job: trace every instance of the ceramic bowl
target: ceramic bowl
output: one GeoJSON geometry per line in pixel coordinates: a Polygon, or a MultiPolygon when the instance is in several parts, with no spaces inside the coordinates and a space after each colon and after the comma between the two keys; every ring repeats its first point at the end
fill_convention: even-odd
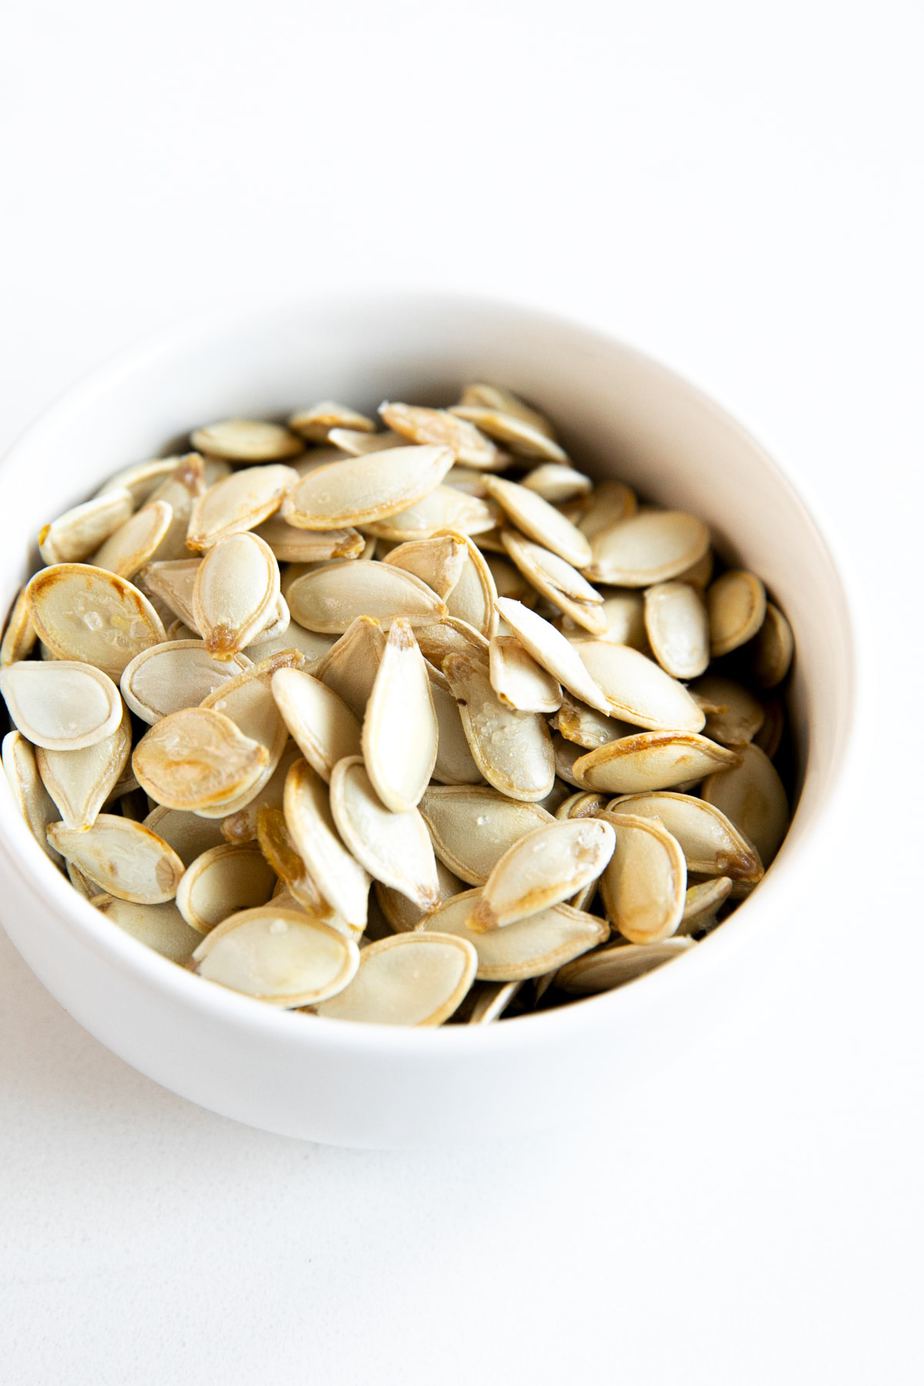
{"type": "Polygon", "coordinates": [[[687,955],[615,992],[494,1026],[413,1030],[363,1025],[286,1013],[206,982],[161,958],[98,914],[49,863],[17,814],[10,794],[0,788],[0,912],[9,935],[37,976],[78,1022],[125,1061],[178,1094],[228,1117],[291,1136],[347,1145],[382,1147],[476,1140],[576,1119],[592,1105],[617,1102],[626,1083],[644,1080],[673,1053],[787,971],[799,931],[811,927],[800,909],[849,754],[855,692],[851,612],[826,540],[786,475],[733,419],[676,374],[617,340],[537,310],[472,299],[384,295],[370,298],[325,298],[185,325],[124,354],[71,391],[31,428],[1,464],[0,595],[7,606],[34,559],[33,536],[54,513],[94,492],[106,474],[162,450],[197,424],[230,415],[278,416],[318,398],[337,398],[370,412],[384,397],[446,401],[469,379],[497,380],[536,402],[554,419],[572,456],[598,476],[617,475],[657,502],[691,510],[708,521],[720,552],[760,573],[793,625],[797,651],[790,693],[799,764],[798,803],[791,831],[766,879],[729,921],[687,955]]]}

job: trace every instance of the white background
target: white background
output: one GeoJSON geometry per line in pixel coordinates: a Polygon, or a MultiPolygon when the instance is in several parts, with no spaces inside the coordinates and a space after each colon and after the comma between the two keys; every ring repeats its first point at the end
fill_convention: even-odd
{"type": "Polygon", "coordinates": [[[922,12],[919,2],[658,3],[414,3],[162,0],[156,5],[6,0],[0,36],[0,443],[6,443],[58,390],[121,345],[196,308],[346,282],[468,287],[540,303],[607,326],[685,371],[735,411],[788,467],[840,546],[867,613],[866,780],[848,814],[838,878],[806,881],[804,929],[815,945],[792,959],[791,986],[731,1033],[678,1035],[676,1066],[616,1110],[602,1092],[594,1121],[539,1143],[424,1155],[356,1153],[297,1144],[232,1125],[185,1104],[129,1070],[76,1028],[0,939],[0,1376],[8,1386],[284,1383],[668,1383],[919,1382],[924,1068],[921,767],[922,249],[922,12]]]}

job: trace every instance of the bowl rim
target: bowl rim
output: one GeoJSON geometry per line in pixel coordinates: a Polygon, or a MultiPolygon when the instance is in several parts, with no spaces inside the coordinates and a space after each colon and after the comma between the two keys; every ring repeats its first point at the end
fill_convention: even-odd
{"type": "Polygon", "coordinates": [[[485,1047],[526,1049],[546,1044],[552,1031],[598,1029],[617,1008],[623,1019],[696,985],[696,978],[725,965],[758,930],[768,928],[793,885],[800,861],[830,824],[853,758],[849,750],[858,713],[857,615],[836,545],[823,531],[787,471],[730,412],[685,375],[612,332],[543,306],[495,296],[415,289],[366,290],[346,292],[331,291],[257,300],[229,309],[202,310],[139,337],[86,372],[51,401],[0,456],[0,475],[21,469],[74,412],[81,412],[120,383],[173,352],[186,340],[240,330],[245,324],[298,314],[369,307],[381,312],[391,305],[409,317],[417,309],[440,307],[508,316],[556,331],[576,333],[602,348],[620,350],[735,432],[801,515],[828,567],[842,609],[841,656],[847,672],[842,739],[845,752],[829,774],[826,792],[803,829],[804,802],[799,803],[779,854],[756,890],[723,925],[678,959],[610,992],[581,998],[575,1003],[518,1017],[503,1025],[403,1027],[312,1016],[308,1025],[302,1016],[212,983],[166,958],[125,931],[112,927],[51,863],[18,812],[11,794],[0,794],[0,865],[15,873],[44,910],[60,917],[61,926],[76,931],[84,944],[110,964],[163,994],[166,1001],[290,1044],[324,1050],[366,1054],[372,1047],[385,1059],[395,1056],[480,1055],[485,1047]]]}

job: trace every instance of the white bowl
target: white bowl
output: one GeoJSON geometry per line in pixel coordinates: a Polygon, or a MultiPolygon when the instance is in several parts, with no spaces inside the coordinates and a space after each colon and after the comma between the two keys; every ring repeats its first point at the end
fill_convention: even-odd
{"type": "Polygon", "coordinates": [[[543,312],[470,299],[384,296],[317,300],[186,326],[132,350],[75,388],[25,435],[3,462],[0,522],[0,595],[7,606],[33,560],[32,537],[51,514],[92,493],[108,472],[157,452],[197,424],[232,414],[274,415],[327,396],[371,411],[383,397],[446,400],[468,379],[497,380],[548,410],[580,465],[636,485],[647,497],[700,514],[711,526],[720,551],[761,574],[794,626],[797,649],[791,696],[801,769],[800,797],[791,831],[767,879],[721,928],[681,959],[611,994],[493,1026],[407,1030],[291,1015],[205,982],[153,953],[97,913],[50,864],[20,819],[6,790],[0,791],[0,909],[8,934],[36,974],[78,1022],[123,1059],[167,1088],[217,1112],[274,1132],[331,1143],[376,1147],[422,1145],[527,1130],[576,1117],[603,1093],[615,1103],[624,1082],[641,1080],[707,1024],[714,1024],[788,962],[793,939],[783,926],[800,915],[800,899],[848,751],[855,693],[851,621],[844,588],[825,541],[789,481],[737,423],[675,374],[619,342],[543,312]]]}

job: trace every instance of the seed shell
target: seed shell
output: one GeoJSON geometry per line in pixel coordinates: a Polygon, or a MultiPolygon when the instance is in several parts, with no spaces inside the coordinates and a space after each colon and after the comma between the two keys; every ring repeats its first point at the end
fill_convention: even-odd
{"type": "Polygon", "coordinates": [[[431,786],[421,799],[420,810],[429,828],[435,852],[442,862],[463,881],[472,885],[483,885],[496,864],[513,845],[537,829],[549,825],[553,820],[550,814],[538,804],[510,799],[490,787],[466,786],[431,786]]]}
{"type": "Polygon", "coordinates": [[[86,559],[117,529],[132,515],[134,505],[131,494],[126,488],[106,493],[69,509],[41,530],[38,537],[38,546],[44,562],[49,565],[76,562],[86,559]]]}
{"type": "Polygon", "coordinates": [[[287,728],[308,763],[328,782],[335,764],[346,756],[356,755],[360,749],[361,728],[357,719],[343,700],[320,680],[303,670],[292,668],[277,669],[272,678],[272,693],[287,728]]]}
{"type": "Polygon", "coordinates": [[[0,689],[14,723],[33,745],[56,751],[76,751],[93,746],[113,734],[122,719],[123,707],[119,692],[112,680],[100,670],[87,663],[64,660],[38,661],[19,661],[0,670],[0,689]]]}
{"type": "Polygon", "coordinates": [[[680,844],[690,872],[712,876],[727,876],[737,881],[757,881],[763,873],[760,857],[754,845],[746,839],[725,814],[713,804],[689,794],[665,791],[621,796],[608,805],[615,812],[651,818],[660,822],[680,844]]]}
{"type": "Polygon", "coordinates": [[[685,858],[678,843],[659,820],[626,813],[605,812],[603,818],[615,831],[615,851],[601,878],[601,893],[610,925],[632,944],[658,942],[674,934],[680,925],[686,901],[687,871],[685,858]]]}
{"type": "Polygon", "coordinates": [[[361,952],[357,974],[349,986],[333,999],[318,1007],[318,1014],[328,1018],[392,1025],[437,1026],[447,1020],[459,1006],[474,981],[477,957],[474,947],[460,938],[429,932],[398,934],[370,945],[361,952]]]}
{"type": "Polygon", "coordinates": [[[276,880],[275,874],[258,847],[252,844],[236,845],[223,843],[210,849],[195,859],[186,869],[177,888],[176,905],[186,922],[201,935],[206,933],[234,913],[264,904],[270,899],[276,880]]]}
{"type": "Polygon", "coordinates": [[[565,904],[558,904],[503,928],[481,933],[470,930],[468,921],[480,897],[480,890],[470,890],[442,903],[425,921],[426,932],[451,933],[473,944],[478,954],[477,978],[488,981],[514,981],[543,976],[606,940],[610,931],[607,922],[601,918],[576,910],[565,904]]]}
{"type": "Polygon", "coordinates": [[[668,674],[655,662],[633,648],[600,640],[581,640],[573,646],[591,677],[606,699],[608,713],[633,725],[653,730],[680,730],[698,732],[704,725],[705,715],[682,684],[668,674]]]}
{"type": "Polygon", "coordinates": [[[773,860],[787,831],[789,820],[789,810],[786,793],[779,775],[772,763],[760,747],[752,744],[742,748],[736,766],[708,776],[701,787],[702,799],[722,811],[756,848],[765,867],[773,860]]]}
{"type": "Polygon", "coordinates": [[[67,563],[41,569],[31,580],[28,587],[33,622],[38,636],[56,660],[86,662],[117,680],[130,660],[142,650],[165,640],[163,624],[148,599],[131,583],[115,574],[85,564],[67,563]]]}
{"type": "Polygon", "coordinates": [[[735,569],[725,573],[713,582],[706,593],[711,639],[711,653],[717,657],[728,654],[750,640],[760,631],[766,612],[766,596],[763,584],[754,574],[742,569],[735,569]]]}
{"type": "Polygon", "coordinates": [[[169,531],[173,518],[173,509],[168,501],[158,500],[145,505],[110,535],[92,557],[93,566],[112,572],[126,579],[132,579],[153,557],[169,531]]]}
{"type": "Polygon", "coordinates": [[[38,772],[35,751],[30,742],[17,730],[11,730],[2,739],[2,761],[7,780],[18,808],[30,831],[45,853],[53,862],[60,863],[60,856],[47,839],[46,830],[50,823],[56,821],[59,811],[49,795],[38,772]]]}
{"type": "Polygon", "coordinates": [[[234,914],[203,937],[193,955],[200,975],[229,988],[285,1008],[316,1005],[346,988],[359,966],[359,953],[354,941],[336,929],[296,911],[280,908],[272,902],[234,914]]]}
{"type": "Polygon", "coordinates": [[[437,446],[396,448],[329,463],[306,474],[289,493],[282,507],[282,518],[299,528],[322,530],[365,524],[395,515],[420,501],[439,485],[452,465],[453,455],[448,448],[437,446]]]}
{"type": "Polygon", "coordinates": [[[27,590],[23,587],[18,594],[9,615],[0,646],[0,668],[28,658],[33,651],[36,643],[36,635],[31,616],[31,604],[27,590]]]}
{"type": "Polygon", "coordinates": [[[335,826],[326,784],[305,761],[296,761],[287,775],[284,796],[285,821],[293,841],[323,899],[352,927],[361,930],[366,925],[370,879],[366,871],[345,848],[335,826]]]}
{"type": "Polygon", "coordinates": [[[157,904],[172,900],[184,870],[182,861],[165,841],[143,825],[118,815],[99,814],[90,828],[70,829],[62,822],[51,824],[46,831],[52,846],[108,894],[141,904],[157,904]]]}
{"type": "Polygon", "coordinates": [[[136,747],[132,759],[132,766],[139,783],[156,802],[167,807],[193,811],[226,805],[256,782],[269,758],[266,748],[242,733],[231,719],[212,709],[188,708],[165,716],[146,733],[136,747]]]}
{"type": "Polygon", "coordinates": [[[646,590],[644,607],[647,636],[658,663],[670,675],[678,679],[691,679],[703,674],[708,666],[710,650],[709,619],[703,599],[696,590],[685,582],[675,581],[654,584],[646,590]]]}
{"type": "Polygon", "coordinates": [[[596,818],[555,820],[534,830],[513,844],[495,864],[490,873],[469,922],[471,929],[481,932],[507,926],[568,899],[603,873],[613,853],[617,838],[610,821],[596,818]]]}
{"type": "Polygon", "coordinates": [[[427,666],[408,621],[396,619],[390,628],[369,699],[362,729],[362,752],[369,777],[380,800],[393,812],[399,814],[416,807],[429,782],[437,759],[439,726],[433,701],[427,666]]]}
{"type": "Polygon", "coordinates": [[[331,777],[330,808],[340,836],[353,855],[373,878],[403,893],[423,910],[434,907],[438,900],[438,887],[434,854],[425,821],[415,807],[403,812],[392,812],[380,800],[360,757],[348,757],[337,764],[331,777]]]}
{"type": "Polygon", "coordinates": [[[250,644],[265,626],[280,596],[279,572],[276,560],[268,545],[251,533],[239,533],[220,539],[208,551],[195,575],[192,598],[192,613],[195,626],[201,633],[208,651],[220,659],[227,659],[250,644]]]}
{"type": "Polygon", "coordinates": [[[221,662],[210,654],[202,640],[189,639],[166,642],[143,651],[126,666],[120,681],[122,694],[129,708],[146,723],[153,724],[169,713],[200,704],[204,698],[251,666],[251,660],[241,652],[221,662]]]}
{"type": "Polygon", "coordinates": [[[494,470],[503,466],[503,459],[494,443],[472,424],[448,411],[404,404],[384,402],[378,410],[387,427],[415,443],[444,446],[452,451],[454,461],[475,468],[494,470]]]}
{"type": "Polygon", "coordinates": [[[782,682],[789,670],[792,660],[794,648],[794,638],[790,624],[776,605],[767,601],[764,620],[756,637],[753,656],[754,675],[762,688],[773,688],[782,682]]]}
{"type": "Polygon", "coordinates": [[[490,683],[487,665],[464,655],[449,655],[442,666],[459,706],[463,726],[473,758],[487,781],[502,793],[519,800],[534,801],[544,798],[551,790],[554,780],[554,758],[548,728],[540,715],[508,709],[496,695],[490,683]]]}
{"type": "Polygon", "coordinates": [[[695,946],[692,939],[683,937],[672,937],[659,942],[640,944],[616,944],[598,952],[581,957],[560,970],[555,976],[555,984],[568,993],[580,996],[593,995],[612,990],[636,979],[672,960],[695,946]]]}
{"type": "Polygon", "coordinates": [[[101,740],[83,749],[71,750],[36,749],[36,765],[42,781],[55,804],[66,827],[81,830],[91,826],[110,794],[118,783],[129,761],[132,739],[131,721],[127,709],[123,708],[120,722],[114,731],[101,740]]]}
{"type": "Polygon", "coordinates": [[[636,588],[646,587],[678,577],[704,556],[710,545],[709,531],[700,519],[683,512],[664,510],[639,510],[597,532],[592,541],[592,556],[587,575],[596,581],[636,588]]]}
{"type": "Polygon", "coordinates": [[[196,429],[191,436],[191,445],[200,452],[233,462],[272,462],[296,456],[304,450],[304,443],[284,427],[267,421],[235,418],[222,421],[196,429]]]}
{"type": "Polygon", "coordinates": [[[563,696],[560,684],[550,673],[534,660],[517,637],[494,635],[490,641],[489,654],[489,678],[494,691],[505,706],[524,712],[554,713],[561,705],[563,696]]]}
{"type": "Polygon", "coordinates": [[[574,763],[574,772],[582,787],[624,794],[666,789],[698,779],[722,767],[738,764],[738,754],[694,733],[661,731],[643,733],[622,738],[585,754],[574,763]]]}
{"type": "Polygon", "coordinates": [[[535,493],[516,483],[497,477],[489,477],[486,482],[489,495],[497,501],[513,524],[527,536],[578,569],[586,567],[591,559],[591,547],[585,536],[561,513],[535,493]]]}
{"type": "Polygon", "coordinates": [[[394,566],[383,563],[338,562],[323,565],[299,577],[288,590],[288,599],[293,617],[300,625],[319,633],[343,634],[359,616],[371,617],[387,627],[396,617],[403,617],[415,624],[431,622],[446,614],[446,608],[434,592],[412,574],[394,566]]]}

